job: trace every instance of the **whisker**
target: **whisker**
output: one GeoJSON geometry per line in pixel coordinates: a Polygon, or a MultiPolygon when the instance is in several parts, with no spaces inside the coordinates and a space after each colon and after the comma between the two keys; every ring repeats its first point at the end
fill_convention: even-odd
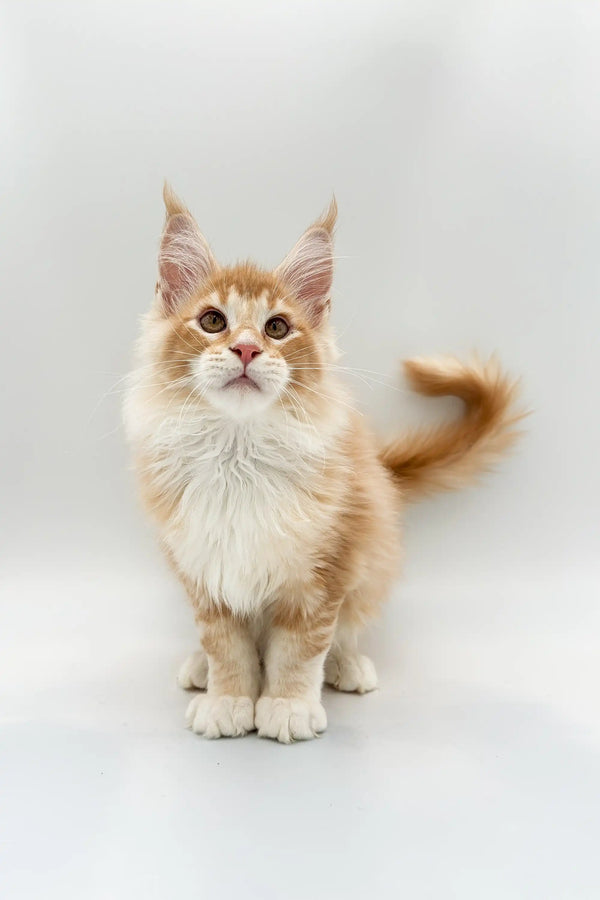
{"type": "Polygon", "coordinates": [[[358,414],[362,416],[364,414],[350,404],[338,397],[320,392],[313,388],[292,379],[291,383],[295,384],[304,389],[308,390],[325,399],[335,403],[340,403],[358,414]]]}

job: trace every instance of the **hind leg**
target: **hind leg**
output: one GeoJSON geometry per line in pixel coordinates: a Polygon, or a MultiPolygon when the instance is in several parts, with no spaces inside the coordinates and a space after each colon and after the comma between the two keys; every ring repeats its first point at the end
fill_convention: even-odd
{"type": "Polygon", "coordinates": [[[180,667],[177,678],[179,686],[186,690],[195,689],[206,690],[208,679],[208,659],[203,647],[186,658],[180,667]]]}
{"type": "Polygon", "coordinates": [[[377,686],[377,676],[374,664],[370,658],[358,652],[358,638],[360,626],[350,621],[341,613],[337,626],[333,643],[328,653],[325,664],[325,682],[340,691],[349,692],[365,693],[374,690],[377,686]]]}
{"type": "Polygon", "coordinates": [[[372,660],[358,651],[358,638],[367,623],[378,617],[399,570],[400,544],[396,526],[396,514],[393,506],[384,502],[390,495],[382,492],[379,496],[377,509],[373,511],[373,516],[361,527],[366,538],[361,550],[361,578],[346,595],[339,611],[334,638],[325,662],[325,682],[338,690],[346,692],[366,693],[378,688],[377,674],[372,660]]]}

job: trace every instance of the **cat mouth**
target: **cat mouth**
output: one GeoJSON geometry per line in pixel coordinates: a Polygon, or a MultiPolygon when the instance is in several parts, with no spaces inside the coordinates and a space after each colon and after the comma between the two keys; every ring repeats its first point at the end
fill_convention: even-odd
{"type": "Polygon", "coordinates": [[[260,390],[259,386],[256,383],[250,376],[245,373],[226,383],[225,388],[236,387],[253,390],[260,390]]]}

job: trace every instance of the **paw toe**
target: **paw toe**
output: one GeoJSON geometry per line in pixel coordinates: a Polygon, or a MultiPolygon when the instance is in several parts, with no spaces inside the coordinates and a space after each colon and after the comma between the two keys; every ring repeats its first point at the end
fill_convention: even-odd
{"type": "Polygon", "coordinates": [[[369,657],[362,655],[344,655],[336,653],[328,657],[325,668],[325,681],[332,686],[341,691],[350,692],[364,693],[374,690],[377,686],[377,674],[373,663],[369,657]]]}
{"type": "Polygon", "coordinates": [[[325,710],[319,702],[292,698],[280,698],[262,697],[258,702],[256,708],[256,725],[260,737],[265,737],[275,739],[283,743],[290,743],[297,740],[310,740],[326,729],[327,721],[325,710]]]}
{"type": "Polygon", "coordinates": [[[186,725],[196,733],[212,739],[223,737],[231,737],[242,736],[254,729],[254,703],[250,697],[235,697],[227,696],[211,697],[204,695],[199,695],[192,700],[188,706],[186,713],[186,725]]]}

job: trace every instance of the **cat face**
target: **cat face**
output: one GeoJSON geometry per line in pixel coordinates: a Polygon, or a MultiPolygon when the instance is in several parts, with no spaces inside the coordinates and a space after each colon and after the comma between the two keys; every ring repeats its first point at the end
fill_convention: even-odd
{"type": "Polygon", "coordinates": [[[303,392],[313,391],[328,360],[327,346],[319,327],[311,323],[302,307],[272,273],[263,273],[248,264],[215,273],[206,289],[194,295],[175,313],[170,314],[167,319],[168,331],[162,347],[161,357],[168,371],[181,378],[183,363],[189,372],[192,395],[189,402],[204,403],[225,414],[238,418],[251,417],[277,402],[292,406],[299,403],[303,392]]]}
{"type": "Polygon", "coordinates": [[[287,409],[301,409],[309,393],[318,394],[318,384],[328,364],[334,359],[333,346],[327,324],[333,268],[332,235],[336,209],[333,203],[326,216],[309,228],[280,266],[270,273],[247,262],[230,268],[218,265],[192,216],[169,190],[165,190],[167,216],[159,254],[159,278],[155,311],[156,336],[152,342],[165,384],[169,382],[186,396],[186,403],[207,406],[227,416],[241,419],[257,415],[277,403],[287,409]]]}

